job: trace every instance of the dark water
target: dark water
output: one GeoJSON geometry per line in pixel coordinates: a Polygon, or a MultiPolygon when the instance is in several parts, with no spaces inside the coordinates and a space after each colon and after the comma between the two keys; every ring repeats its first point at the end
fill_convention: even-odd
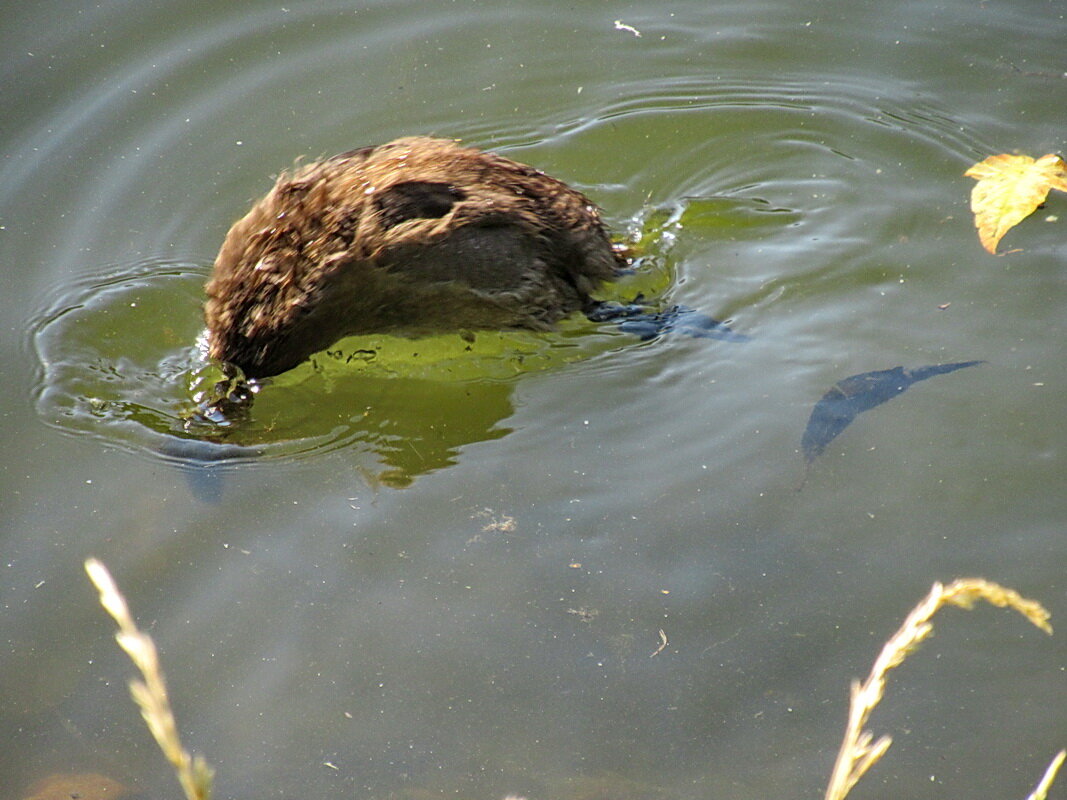
{"type": "MultiPolygon", "coordinates": [[[[884,640],[933,581],[982,574],[1045,602],[1062,628],[1067,607],[1067,434],[1064,427],[1067,201],[1062,194],[1005,238],[998,258],[980,249],[968,209],[968,165],[995,152],[1067,151],[1067,8],[1061,2],[531,3],[421,1],[348,4],[36,3],[8,9],[0,36],[0,154],[4,458],[0,465],[0,798],[22,798],[33,780],[54,772],[101,772],[159,798],[179,793],[125,693],[129,671],[80,567],[87,555],[106,561],[161,648],[186,743],[218,766],[218,797],[686,798],[819,796],[842,734],[850,678],[864,675],[884,640]],[[745,345],[674,336],[644,342],[578,319],[553,334],[347,341],[261,390],[249,421],[211,436],[184,428],[183,415],[206,379],[196,352],[202,282],[228,225],[294,161],[416,133],[439,134],[501,151],[564,178],[600,202],[617,233],[645,246],[641,271],[616,290],[700,309],[752,337],[745,345]],[[869,371],[973,360],[987,364],[936,378],[859,416],[813,463],[802,492],[801,436],[813,406],[838,380],[869,371]]],[[[945,612],[935,638],[894,675],[873,727],[895,737],[889,753],[853,797],[1023,797],[1067,736],[1067,646],[1003,611],[945,612]]]]}

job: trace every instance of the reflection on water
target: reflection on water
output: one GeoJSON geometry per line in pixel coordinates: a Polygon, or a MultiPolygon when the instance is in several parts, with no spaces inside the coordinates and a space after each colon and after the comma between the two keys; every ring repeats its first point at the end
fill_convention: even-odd
{"type": "Polygon", "coordinates": [[[304,458],[335,449],[363,446],[387,463],[378,480],[394,486],[408,485],[413,477],[450,464],[461,445],[506,434],[499,423],[512,413],[510,377],[572,358],[581,348],[561,336],[557,342],[544,342],[533,336],[484,334],[468,344],[456,336],[424,341],[378,340],[343,341],[302,368],[263,387],[246,418],[222,425],[189,423],[201,386],[211,385],[222,376],[189,344],[197,338],[203,269],[141,263],[80,286],[40,319],[35,339],[43,372],[37,390],[38,410],[44,420],[67,431],[86,434],[127,448],[162,455],[200,473],[209,468],[215,475],[229,463],[266,458],[304,458]]]}
{"type": "MultiPolygon", "coordinates": [[[[502,422],[514,412],[509,395],[518,376],[556,367],[650,337],[637,320],[623,319],[617,326],[592,324],[576,315],[551,334],[488,331],[407,339],[388,335],[345,338],[292,371],[263,382],[227,412],[204,417],[197,411],[228,382],[218,366],[205,362],[201,347],[189,345],[199,336],[205,268],[147,261],[74,283],[35,323],[34,341],[41,366],[36,405],[43,419],[65,431],[79,433],[169,459],[183,469],[200,499],[217,500],[221,495],[218,483],[228,467],[266,458],[287,460],[310,457],[337,449],[375,454],[385,468],[359,467],[374,483],[402,489],[416,477],[451,464],[463,445],[506,435],[502,422]]],[[[636,258],[633,270],[605,290],[607,300],[626,303],[637,299],[653,310],[668,298],[674,271],[671,254],[681,231],[735,222],[738,230],[788,222],[789,212],[756,199],[684,198],[667,207],[648,209],[636,218],[629,232],[636,258]]],[[[748,338],[729,329],[697,330],[684,314],[674,325],[680,334],[742,342],[748,338]]]]}

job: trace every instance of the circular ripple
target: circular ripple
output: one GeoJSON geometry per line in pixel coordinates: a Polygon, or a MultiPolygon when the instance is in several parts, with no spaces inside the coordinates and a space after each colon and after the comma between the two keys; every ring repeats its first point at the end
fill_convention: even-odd
{"type": "Polygon", "coordinates": [[[413,475],[451,463],[459,446],[507,433],[500,423],[513,412],[510,396],[516,376],[579,360],[633,339],[581,320],[568,321],[554,334],[484,332],[468,341],[455,334],[412,340],[383,336],[350,337],[293,370],[263,383],[248,416],[222,425],[194,422],[197,404],[223,374],[206,361],[196,343],[202,326],[201,308],[206,269],[197,265],[143,261],[72,283],[32,325],[32,340],[40,365],[34,396],[40,418],[56,428],[181,463],[242,461],[253,458],[302,458],[361,443],[397,469],[393,482],[403,483],[413,475]]]}
{"type": "MultiPolygon", "coordinates": [[[[62,430],[175,459],[244,457],[243,446],[263,457],[304,457],[360,443],[399,464],[401,451],[418,451],[429,467],[449,462],[463,443],[497,436],[511,410],[510,385],[516,376],[634,343],[576,320],[552,336],[480,333],[471,345],[452,335],[414,341],[368,337],[346,340],[274,382],[257,396],[250,420],[219,430],[190,429],[185,421],[200,391],[218,375],[202,363],[195,344],[201,325],[203,255],[217,247],[229,221],[269,184],[267,176],[303,152],[315,156],[418,131],[465,136],[468,143],[498,149],[567,179],[599,201],[617,224],[646,203],[645,218],[654,275],[620,289],[622,299],[642,291],[722,316],[744,316],[742,330],[781,337],[805,335],[817,286],[821,312],[854,307],[834,299],[884,281],[884,269],[869,254],[871,239],[903,242],[929,221],[903,217],[900,208],[920,208],[933,220],[941,186],[982,149],[949,113],[918,97],[908,81],[843,79],[839,76],[765,76],[762,66],[715,75],[697,67],[681,71],[667,50],[662,72],[636,69],[620,56],[617,69],[562,96],[550,80],[525,114],[513,115],[489,83],[468,94],[461,109],[442,88],[452,78],[422,61],[405,67],[420,88],[412,102],[396,103],[398,77],[388,69],[362,71],[357,95],[348,76],[354,67],[391,54],[389,12],[380,8],[358,16],[305,9],[248,16],[219,7],[176,40],[160,29],[155,44],[83,59],[77,95],[41,114],[0,170],[5,185],[30,198],[39,184],[69,187],[46,217],[38,206],[11,223],[35,249],[11,257],[40,266],[39,279],[65,288],[48,310],[33,321],[33,341],[41,366],[35,398],[42,419],[62,430]],[[887,169],[908,175],[871,194],[872,176],[887,169]],[[159,253],[196,254],[177,264],[159,253]],[[98,264],[136,258],[103,273],[98,264]]],[[[422,21],[426,38],[454,51],[466,39],[454,16],[441,10],[422,21]]],[[[60,96],[47,70],[39,70],[18,98],[60,96]]],[[[57,30],[55,59],[75,51],[57,30]]],[[[491,55],[485,55],[484,74],[495,74],[491,55]]],[[[560,59],[561,74],[574,71],[569,59],[560,59]]],[[[602,360],[595,370],[625,368],[602,360]]]]}
{"type": "Polygon", "coordinates": [[[65,288],[63,295],[32,323],[33,343],[41,365],[34,398],[41,419],[59,429],[98,437],[124,446],[159,451],[169,437],[182,435],[184,416],[192,406],[191,380],[204,365],[196,345],[199,303],[205,272],[194,265],[148,261],[120,267],[99,276],[83,279],[65,288]]]}

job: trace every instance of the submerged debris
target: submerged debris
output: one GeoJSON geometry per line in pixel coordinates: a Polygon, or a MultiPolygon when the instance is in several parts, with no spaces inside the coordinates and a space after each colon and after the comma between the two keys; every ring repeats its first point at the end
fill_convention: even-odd
{"type": "Polygon", "coordinates": [[[801,450],[806,461],[810,465],[824,450],[853,420],[858,414],[871,409],[899,395],[916,382],[938,375],[984,363],[978,360],[906,369],[902,366],[850,376],[836,383],[814,406],[801,441],[801,450]]]}

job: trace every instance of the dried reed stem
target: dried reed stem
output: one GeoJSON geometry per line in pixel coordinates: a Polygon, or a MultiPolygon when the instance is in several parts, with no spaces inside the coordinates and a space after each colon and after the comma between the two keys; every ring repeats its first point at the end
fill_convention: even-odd
{"type": "MultiPolygon", "coordinates": [[[[982,579],[957,579],[947,587],[935,582],[927,597],[912,610],[902,625],[884,645],[866,681],[852,683],[848,725],[825,796],[825,800],[842,800],[865,773],[888,749],[892,740],[888,735],[875,740],[870,732],[862,729],[884,694],[886,674],[905,660],[932,631],[931,617],[946,604],[969,609],[979,600],[1016,610],[1036,626],[1050,634],[1049,612],[1035,601],[1024,598],[1013,590],[982,579]]],[[[210,800],[213,770],[202,757],[191,757],[181,744],[153,640],[136,627],[125,600],[107,569],[100,561],[90,558],[85,563],[85,570],[100,594],[100,603],[120,627],[115,639],[141,672],[144,680],[131,679],[130,692],[161,750],[174,767],[187,800],[210,800]]],[[[1043,800],[1067,754],[1060,750],[1027,800],[1043,800]]]]}
{"type": "Polygon", "coordinates": [[[136,627],[125,600],[107,569],[100,561],[90,558],[85,563],[85,570],[100,594],[100,604],[115,620],[119,627],[116,640],[142,674],[144,681],[132,679],[129,684],[131,695],[137,704],[148,727],[165,756],[173,765],[187,800],[210,800],[213,770],[202,757],[191,757],[181,744],[173,714],[169,703],[165,681],[159,662],[156,648],[152,639],[136,627]]]}
{"type": "MultiPolygon", "coordinates": [[[[969,609],[979,600],[984,600],[996,606],[1012,608],[1027,618],[1031,623],[1050,634],[1049,612],[1035,601],[1024,598],[1013,590],[979,578],[957,579],[947,587],[935,582],[927,597],[912,610],[902,625],[883,647],[866,681],[861,684],[854,680],[852,684],[848,725],[825,796],[825,800],[842,800],[867,770],[881,758],[891,744],[891,736],[882,736],[875,741],[871,732],[863,730],[871,713],[884,694],[886,673],[893,668],[900,665],[932,631],[931,619],[938,609],[947,604],[969,609]]],[[[1045,776],[1049,785],[1056,772],[1051,764],[1045,776]]],[[[1047,785],[1044,778],[1036,791],[1047,785]]]]}
{"type": "Polygon", "coordinates": [[[1067,750],[1061,750],[1052,760],[1038,784],[1028,797],[1027,800],[1046,800],[1047,793],[1059,769],[1067,756],[1067,750]]]}

